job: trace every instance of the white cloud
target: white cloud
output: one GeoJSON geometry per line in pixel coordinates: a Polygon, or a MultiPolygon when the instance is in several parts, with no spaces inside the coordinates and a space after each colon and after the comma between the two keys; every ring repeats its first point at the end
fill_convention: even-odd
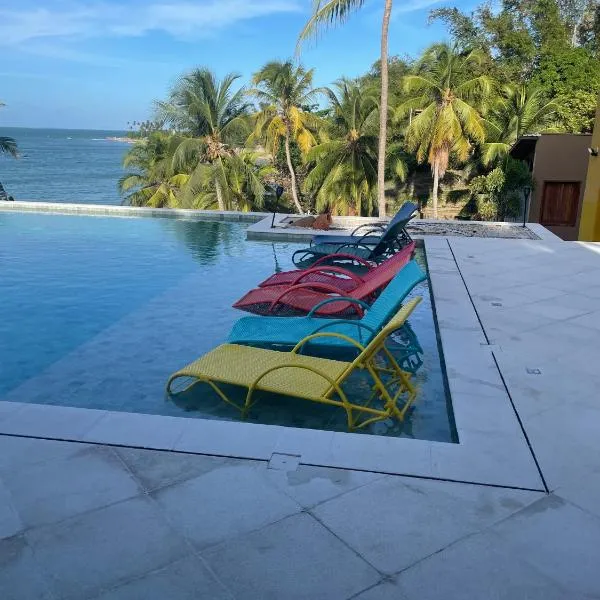
{"type": "Polygon", "coordinates": [[[49,8],[46,2],[44,7],[19,8],[4,8],[0,0],[0,45],[18,45],[31,41],[46,39],[75,39],[106,36],[141,36],[153,31],[162,31],[181,39],[195,39],[209,36],[233,24],[271,14],[298,12],[304,8],[303,0],[188,0],[153,2],[135,0],[125,5],[122,0],[110,2],[87,1],[55,2],[55,7],[49,8]]]}

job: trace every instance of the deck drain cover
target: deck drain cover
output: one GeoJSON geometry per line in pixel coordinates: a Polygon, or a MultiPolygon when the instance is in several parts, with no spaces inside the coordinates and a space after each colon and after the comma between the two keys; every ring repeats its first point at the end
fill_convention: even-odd
{"type": "Polygon", "coordinates": [[[539,375],[541,374],[541,370],[536,368],[527,368],[526,371],[528,374],[539,375]]]}
{"type": "Polygon", "coordinates": [[[297,455],[281,453],[273,453],[270,460],[268,464],[269,469],[284,471],[293,471],[297,470],[300,462],[301,456],[297,455]]]}

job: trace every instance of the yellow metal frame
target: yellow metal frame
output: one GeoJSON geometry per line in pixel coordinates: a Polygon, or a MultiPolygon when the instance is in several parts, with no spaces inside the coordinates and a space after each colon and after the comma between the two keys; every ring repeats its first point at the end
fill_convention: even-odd
{"type": "MultiPolygon", "coordinates": [[[[323,395],[317,397],[304,394],[299,390],[290,388],[287,395],[342,408],[346,411],[348,429],[353,430],[365,427],[374,422],[390,418],[395,418],[402,421],[416,396],[416,389],[410,380],[410,374],[402,370],[385,344],[387,337],[401,326],[422,299],[416,298],[404,306],[391,321],[366,347],[348,336],[333,332],[320,332],[309,335],[296,344],[289,354],[297,355],[305,344],[316,338],[325,337],[338,338],[356,347],[360,353],[343,371],[337,378],[333,378],[315,366],[296,364],[285,364],[277,365],[265,370],[249,384],[244,404],[235,403],[210,377],[205,377],[189,369],[191,365],[171,375],[167,383],[167,392],[171,394],[180,393],[200,382],[208,384],[219,396],[225,402],[238,409],[244,419],[256,401],[252,398],[256,391],[271,391],[260,386],[260,382],[269,374],[284,369],[303,369],[326,380],[330,386],[323,395]],[[372,394],[363,404],[350,401],[341,386],[344,382],[355,370],[367,370],[373,381],[372,394]],[[194,379],[190,384],[174,393],[171,389],[172,381],[182,377],[190,377],[194,379]],[[384,405],[380,408],[371,406],[377,398],[384,405]],[[407,397],[401,407],[397,406],[400,399],[405,393],[407,397]]],[[[273,352],[265,349],[260,352],[273,352]]],[[[320,359],[313,359],[317,364],[320,359]]]]}

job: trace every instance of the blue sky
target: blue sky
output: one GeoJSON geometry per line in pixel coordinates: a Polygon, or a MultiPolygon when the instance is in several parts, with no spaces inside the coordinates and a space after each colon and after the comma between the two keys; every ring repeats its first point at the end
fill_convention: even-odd
{"type": "MultiPolygon", "coordinates": [[[[0,113],[0,126],[57,127],[123,129],[130,120],[143,120],[151,115],[152,100],[163,98],[178,75],[195,66],[209,66],[219,75],[232,71],[240,73],[245,81],[266,61],[276,58],[284,59],[293,55],[297,35],[311,12],[312,0],[19,0],[0,0],[0,99],[8,105],[0,113]]],[[[304,47],[301,59],[306,66],[315,67],[316,85],[328,85],[341,75],[354,76],[365,72],[378,56],[382,0],[367,0],[363,9],[355,14],[347,24],[327,32],[317,41],[304,47]]],[[[448,2],[437,0],[396,0],[390,32],[390,54],[416,54],[431,42],[444,38],[446,34],[439,24],[427,26],[427,18],[430,8],[447,5],[471,6],[471,0],[448,2]]]]}

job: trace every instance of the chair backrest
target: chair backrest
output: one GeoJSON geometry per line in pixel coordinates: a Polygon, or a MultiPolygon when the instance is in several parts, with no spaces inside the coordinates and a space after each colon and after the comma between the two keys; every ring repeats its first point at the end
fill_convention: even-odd
{"type": "Polygon", "coordinates": [[[364,281],[368,281],[377,276],[378,270],[383,269],[387,269],[391,265],[395,265],[399,263],[401,269],[408,261],[412,257],[416,244],[414,241],[408,244],[398,252],[378,265],[372,268],[361,276],[364,281]]]}
{"type": "Polygon", "coordinates": [[[410,260],[410,255],[397,253],[391,257],[372,271],[369,277],[364,279],[355,289],[347,294],[353,298],[363,300],[368,298],[389,284],[389,283],[406,263],[410,260]]]}
{"type": "Polygon", "coordinates": [[[386,252],[389,247],[391,242],[397,238],[412,218],[414,213],[418,207],[413,202],[406,202],[392,219],[383,233],[378,243],[372,250],[372,256],[375,257],[386,252]]]}
{"type": "Polygon", "coordinates": [[[365,315],[360,321],[378,332],[384,325],[390,321],[406,297],[417,284],[425,280],[426,276],[414,259],[404,266],[389,283],[368,310],[365,315]]]}

